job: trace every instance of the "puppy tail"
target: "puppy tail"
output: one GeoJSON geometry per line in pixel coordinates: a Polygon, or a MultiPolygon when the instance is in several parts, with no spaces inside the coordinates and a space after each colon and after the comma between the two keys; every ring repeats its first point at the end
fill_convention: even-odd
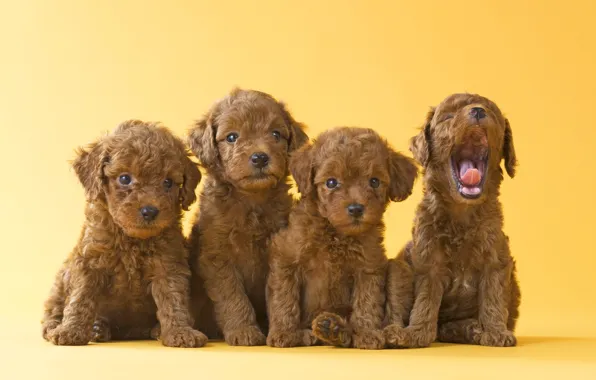
{"type": "Polygon", "coordinates": [[[351,347],[352,341],[352,329],[348,321],[344,318],[337,314],[327,312],[323,312],[314,319],[312,323],[312,330],[315,337],[330,345],[347,348],[351,347]]]}

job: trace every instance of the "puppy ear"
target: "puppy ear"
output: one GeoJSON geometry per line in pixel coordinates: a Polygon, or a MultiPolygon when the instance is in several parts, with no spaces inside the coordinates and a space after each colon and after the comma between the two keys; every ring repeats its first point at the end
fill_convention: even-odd
{"type": "Polygon", "coordinates": [[[215,122],[216,116],[214,109],[202,119],[196,122],[189,132],[187,141],[191,150],[199,160],[202,166],[206,168],[213,168],[219,162],[219,154],[217,149],[216,136],[216,126],[215,122]]]}
{"type": "Polygon", "coordinates": [[[413,160],[390,149],[389,168],[390,176],[389,197],[391,201],[398,202],[403,201],[411,195],[415,180],[418,175],[418,169],[413,160]]]}
{"type": "Polygon", "coordinates": [[[100,141],[93,143],[86,148],[80,148],[76,151],[77,157],[72,161],[72,166],[80,182],[83,186],[85,190],[86,196],[89,200],[95,200],[103,193],[103,184],[105,179],[103,171],[103,167],[108,160],[109,159],[104,148],[104,144],[100,139],[100,141]]]}
{"type": "Polygon", "coordinates": [[[431,142],[430,125],[435,112],[435,108],[431,108],[427,114],[425,123],[419,134],[410,139],[410,145],[409,150],[413,153],[414,157],[423,167],[427,166],[430,160],[431,154],[431,142]]]}
{"type": "Polygon", "coordinates": [[[199,183],[201,179],[201,174],[197,166],[189,157],[185,157],[185,161],[184,180],[182,187],[180,191],[180,197],[181,205],[183,210],[188,211],[189,207],[196,201],[196,195],[195,190],[199,183]]]}
{"type": "Polygon", "coordinates": [[[312,152],[313,148],[312,145],[307,143],[291,154],[289,166],[290,171],[297,185],[298,190],[301,194],[306,195],[313,191],[314,187],[313,178],[313,161],[312,152]]]}
{"type": "Polygon", "coordinates": [[[291,152],[296,150],[309,141],[309,137],[305,132],[306,127],[304,124],[300,123],[295,120],[287,109],[286,105],[282,102],[278,102],[280,106],[284,119],[286,123],[290,128],[290,135],[288,143],[288,150],[291,152]]]}
{"type": "Polygon", "coordinates": [[[516,155],[513,142],[512,131],[508,120],[505,118],[505,130],[503,146],[503,158],[505,163],[505,167],[508,174],[510,178],[514,178],[515,174],[517,163],[516,155]]]}

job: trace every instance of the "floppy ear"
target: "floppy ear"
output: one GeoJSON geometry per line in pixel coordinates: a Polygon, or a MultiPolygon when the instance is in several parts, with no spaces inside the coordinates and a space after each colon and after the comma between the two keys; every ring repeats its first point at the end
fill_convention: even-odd
{"type": "Polygon", "coordinates": [[[305,132],[306,127],[304,124],[300,123],[295,120],[287,109],[286,105],[282,102],[278,102],[280,106],[284,119],[286,123],[290,128],[290,135],[288,143],[288,149],[290,152],[294,151],[299,148],[303,145],[308,142],[309,138],[305,132]]]}
{"type": "Polygon", "coordinates": [[[430,125],[435,112],[435,108],[431,108],[427,114],[425,123],[419,134],[415,136],[410,139],[410,145],[409,149],[412,153],[415,159],[424,167],[428,165],[431,155],[431,142],[430,125]]]}
{"type": "Polygon", "coordinates": [[[313,159],[312,154],[313,147],[309,144],[305,144],[300,148],[292,153],[290,157],[289,169],[297,185],[298,190],[301,194],[306,195],[313,191],[314,187],[313,159]]]}
{"type": "Polygon", "coordinates": [[[103,184],[105,179],[103,171],[103,167],[109,159],[104,148],[104,144],[100,139],[100,141],[93,143],[86,148],[79,148],[77,151],[77,156],[72,163],[72,166],[80,182],[84,187],[87,199],[94,200],[98,198],[103,193],[103,184]]]}
{"type": "Polygon", "coordinates": [[[516,155],[513,142],[512,131],[508,120],[505,118],[505,130],[503,146],[503,158],[505,163],[505,167],[508,174],[510,178],[514,178],[515,174],[517,163],[516,155]]]}
{"type": "Polygon", "coordinates": [[[196,195],[195,190],[199,183],[201,179],[201,174],[197,166],[189,157],[185,157],[185,162],[184,179],[180,193],[180,197],[181,205],[184,210],[188,211],[189,207],[196,201],[196,195]]]}
{"type": "Polygon", "coordinates": [[[189,132],[187,141],[191,150],[199,160],[202,166],[206,168],[213,168],[219,161],[219,153],[217,149],[216,136],[216,111],[216,105],[212,111],[202,119],[196,122],[189,132]]]}
{"type": "Polygon", "coordinates": [[[389,166],[390,178],[390,183],[388,195],[391,201],[398,202],[403,201],[411,195],[415,180],[418,175],[418,169],[413,160],[403,155],[392,150],[390,150],[389,166]]]}

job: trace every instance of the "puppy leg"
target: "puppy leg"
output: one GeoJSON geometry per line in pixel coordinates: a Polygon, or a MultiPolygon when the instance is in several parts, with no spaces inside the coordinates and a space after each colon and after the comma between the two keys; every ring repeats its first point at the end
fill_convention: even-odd
{"type": "Polygon", "coordinates": [[[111,330],[109,322],[106,318],[99,317],[101,318],[96,319],[93,325],[93,333],[91,341],[96,342],[109,342],[112,338],[111,330]]]}
{"type": "Polygon", "coordinates": [[[324,312],[318,315],[312,322],[312,330],[315,337],[330,345],[347,348],[351,347],[353,330],[350,325],[345,319],[338,315],[333,313],[324,312]]]}
{"type": "Polygon", "coordinates": [[[47,332],[47,339],[57,345],[85,345],[92,339],[93,333],[92,329],[96,311],[96,306],[97,298],[103,290],[105,282],[103,276],[93,271],[86,270],[85,272],[72,270],[70,274],[70,283],[74,284],[69,297],[66,301],[66,306],[64,309],[64,316],[61,324],[53,329],[47,332]]]}
{"type": "Polygon", "coordinates": [[[384,315],[385,293],[385,275],[386,267],[384,264],[382,267],[371,270],[364,269],[358,275],[355,280],[353,298],[353,311],[350,318],[350,324],[353,328],[352,341],[353,347],[364,349],[382,349],[385,345],[385,341],[381,327],[384,315]]]}
{"type": "Polygon", "coordinates": [[[416,279],[415,286],[415,300],[410,319],[409,327],[404,328],[396,324],[388,326],[384,329],[385,338],[389,347],[427,347],[436,339],[437,331],[438,315],[443,292],[443,288],[439,274],[430,272],[421,275],[416,279]]]}
{"type": "Polygon", "coordinates": [[[44,339],[48,340],[48,334],[57,327],[59,326],[63,318],[64,305],[66,296],[64,286],[64,271],[60,270],[56,276],[54,283],[50,292],[50,296],[45,303],[44,308],[44,315],[42,321],[42,335],[44,339]]]}
{"type": "MultiPolygon", "coordinates": [[[[158,271],[152,282],[151,288],[153,297],[157,306],[157,315],[160,325],[161,332],[160,339],[165,346],[176,347],[201,347],[205,345],[208,339],[203,333],[192,328],[193,322],[189,309],[190,286],[189,283],[189,269],[184,263],[168,262],[163,258],[157,258],[154,266],[158,271]]],[[[152,335],[151,330],[148,330],[148,336],[152,335]]]]}
{"type": "Polygon", "coordinates": [[[387,284],[386,288],[387,298],[387,319],[389,325],[396,325],[399,327],[405,327],[408,323],[414,300],[413,272],[410,266],[402,259],[398,258],[389,261],[387,275],[387,284]]]}
{"type": "Polygon", "coordinates": [[[447,343],[470,344],[478,344],[482,335],[482,329],[480,323],[475,319],[465,319],[439,324],[437,340],[441,342],[447,343]]]}

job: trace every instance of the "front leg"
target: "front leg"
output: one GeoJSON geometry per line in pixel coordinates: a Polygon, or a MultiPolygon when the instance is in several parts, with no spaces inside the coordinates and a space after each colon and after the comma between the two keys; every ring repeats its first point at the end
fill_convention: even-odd
{"type": "Polygon", "coordinates": [[[384,315],[385,293],[385,266],[371,270],[365,269],[358,274],[355,280],[353,298],[353,310],[350,319],[350,324],[353,330],[352,337],[352,344],[355,348],[368,349],[380,349],[384,347],[385,342],[381,328],[384,315]]]}
{"type": "Polygon", "coordinates": [[[246,293],[239,274],[232,263],[228,262],[222,263],[204,254],[201,258],[201,274],[204,278],[206,290],[209,298],[213,301],[217,323],[223,333],[225,341],[230,345],[237,346],[256,346],[265,344],[267,340],[257,324],[255,311],[246,293]]]}
{"type": "Polygon", "coordinates": [[[160,335],[160,339],[165,346],[176,347],[201,347],[205,345],[208,339],[204,334],[192,328],[193,320],[189,310],[189,305],[190,289],[189,282],[190,272],[187,266],[181,263],[157,262],[154,266],[157,272],[152,280],[151,289],[157,308],[157,316],[161,330],[160,335]]]}
{"type": "Polygon", "coordinates": [[[385,336],[388,346],[393,347],[427,347],[436,339],[437,333],[438,315],[443,293],[443,286],[440,275],[437,271],[431,271],[416,276],[415,285],[415,302],[410,317],[410,322],[408,327],[404,328],[397,324],[390,325],[385,328],[385,336]]]}
{"type": "Polygon", "coordinates": [[[510,258],[504,266],[494,267],[489,267],[484,270],[480,283],[479,300],[479,320],[482,330],[477,340],[477,344],[488,346],[498,346],[502,347],[515,346],[517,343],[516,339],[512,332],[507,329],[508,312],[508,308],[511,285],[513,263],[510,258]]]}
{"type": "Polygon", "coordinates": [[[48,340],[57,345],[85,345],[89,343],[93,336],[93,325],[96,315],[97,305],[98,299],[105,288],[105,278],[95,271],[91,270],[76,269],[70,271],[70,286],[72,287],[69,295],[66,299],[66,303],[61,323],[54,328],[47,331],[46,336],[48,340]]]}

